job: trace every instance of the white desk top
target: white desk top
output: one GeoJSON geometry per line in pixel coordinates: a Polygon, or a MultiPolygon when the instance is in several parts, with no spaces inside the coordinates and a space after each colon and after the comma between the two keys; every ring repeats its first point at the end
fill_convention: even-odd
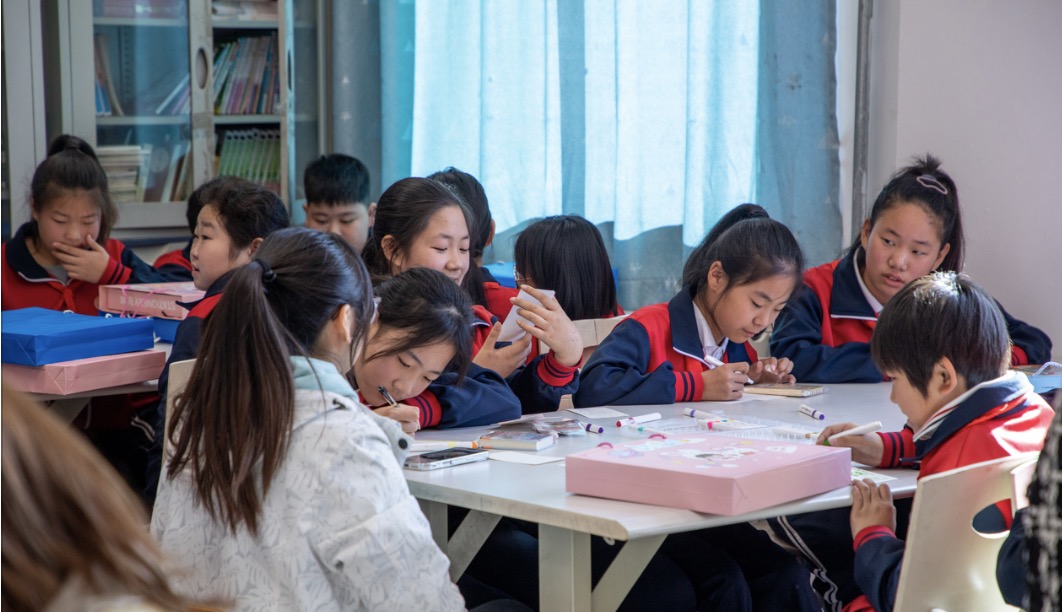
{"type": "MultiPolygon", "coordinates": [[[[418,498],[622,540],[686,531],[771,517],[846,506],[851,503],[848,487],[756,512],[734,516],[707,515],[687,510],[597,498],[566,493],[564,461],[534,466],[491,461],[486,461],[426,472],[404,471],[412,493],[418,498]]],[[[860,385],[832,385],[825,394],[803,399],[746,395],[745,401],[645,406],[620,406],[615,409],[632,415],[660,412],[664,418],[678,417],[682,409],[725,410],[728,416],[750,416],[816,427],[818,423],[796,411],[802,402],[827,415],[824,424],[848,421],[863,423],[880,420],[886,431],[898,431],[906,421],[899,408],[889,401],[890,383],[860,385]]],[[[605,426],[605,433],[574,437],[561,437],[556,445],[537,454],[562,456],[591,448],[602,442],[630,440],[615,425],[615,420],[597,419],[590,422],[605,426]]],[[[473,440],[491,427],[420,432],[417,440],[473,440]]],[[[917,474],[914,470],[890,470],[882,472],[898,478],[887,483],[898,496],[911,495],[915,491],[917,474]]],[[[572,413],[562,413],[583,420],[572,413]]]]}

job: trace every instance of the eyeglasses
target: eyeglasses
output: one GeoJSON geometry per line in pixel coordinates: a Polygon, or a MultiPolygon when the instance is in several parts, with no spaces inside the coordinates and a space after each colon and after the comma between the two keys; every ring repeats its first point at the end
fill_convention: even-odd
{"type": "Polygon", "coordinates": [[[372,317],[370,321],[370,325],[375,324],[379,317],[379,305],[381,301],[381,297],[373,297],[373,313],[372,317]]]}
{"type": "Polygon", "coordinates": [[[518,285],[524,282],[524,278],[520,272],[515,263],[513,269],[513,274],[514,282],[518,285]]]}

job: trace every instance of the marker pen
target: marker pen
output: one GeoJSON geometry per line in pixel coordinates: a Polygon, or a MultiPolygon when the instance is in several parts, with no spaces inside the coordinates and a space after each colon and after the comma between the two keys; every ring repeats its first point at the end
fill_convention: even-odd
{"type": "Polygon", "coordinates": [[[812,418],[819,420],[823,420],[826,418],[823,413],[806,405],[807,404],[801,404],[799,407],[799,412],[812,418]]]}
{"type": "Polygon", "coordinates": [[[811,432],[793,427],[781,426],[772,427],[772,432],[779,435],[785,435],[808,439],[812,439],[817,438],[819,432],[811,432]]]}
{"type": "MultiPolygon", "coordinates": [[[[715,367],[719,367],[724,366],[724,363],[720,360],[711,355],[707,355],[704,360],[708,363],[715,367]]],[[[746,384],[754,384],[754,382],[751,378],[746,375],[746,384]]]]}
{"type": "Polygon", "coordinates": [[[838,438],[855,435],[860,435],[877,431],[882,428],[882,423],[878,421],[873,422],[834,434],[828,437],[825,444],[828,445],[838,438]]]}
{"type": "Polygon", "coordinates": [[[600,434],[604,432],[604,427],[592,424],[586,424],[584,427],[587,432],[600,434]]]}
{"type": "Polygon", "coordinates": [[[683,410],[682,414],[691,417],[699,419],[719,420],[721,417],[718,415],[696,409],[690,409],[688,410],[683,410]]]}
{"type": "Polygon", "coordinates": [[[624,420],[617,421],[616,426],[620,427],[658,420],[662,419],[660,413],[651,413],[648,414],[630,417],[624,420]]]}

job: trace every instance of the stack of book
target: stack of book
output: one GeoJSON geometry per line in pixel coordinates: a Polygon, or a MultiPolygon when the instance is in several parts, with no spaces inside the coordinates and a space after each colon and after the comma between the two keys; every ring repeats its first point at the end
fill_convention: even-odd
{"type": "Polygon", "coordinates": [[[278,193],[280,192],[280,163],[281,155],[279,130],[248,129],[226,131],[222,142],[217,175],[222,176],[236,176],[261,185],[278,193]]]}
{"type": "Polygon", "coordinates": [[[214,105],[216,114],[274,114],[280,99],[279,68],[276,33],[267,36],[245,37],[223,44],[215,48],[214,73],[214,105]]]}
{"type": "Polygon", "coordinates": [[[121,18],[174,19],[187,18],[187,0],[94,0],[94,15],[98,17],[121,18]]]}
{"type": "Polygon", "coordinates": [[[132,202],[142,200],[147,180],[149,163],[152,153],[152,145],[147,144],[142,146],[133,145],[125,146],[97,146],[96,151],[100,164],[107,175],[110,194],[115,202],[132,202]]]}

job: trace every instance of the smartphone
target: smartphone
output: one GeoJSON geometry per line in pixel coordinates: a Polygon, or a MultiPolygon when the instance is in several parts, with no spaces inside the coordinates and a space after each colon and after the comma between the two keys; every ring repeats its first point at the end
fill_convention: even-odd
{"type": "Polygon", "coordinates": [[[468,463],[486,460],[490,453],[485,449],[453,448],[429,452],[417,455],[410,455],[405,462],[405,467],[414,470],[433,470],[468,463]]]}

